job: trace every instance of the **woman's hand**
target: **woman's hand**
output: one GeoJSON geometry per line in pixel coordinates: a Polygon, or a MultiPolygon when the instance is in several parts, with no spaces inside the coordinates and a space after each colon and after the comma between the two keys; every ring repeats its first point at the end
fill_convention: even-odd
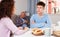
{"type": "Polygon", "coordinates": [[[18,27],[19,30],[23,30],[23,27],[18,27]]]}
{"type": "Polygon", "coordinates": [[[22,30],[28,31],[30,29],[28,27],[24,27],[24,29],[22,30]]]}

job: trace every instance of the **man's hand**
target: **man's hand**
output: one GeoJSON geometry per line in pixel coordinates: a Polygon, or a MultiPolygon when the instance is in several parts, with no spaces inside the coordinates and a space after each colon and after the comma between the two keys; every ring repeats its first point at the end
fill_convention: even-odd
{"type": "Polygon", "coordinates": [[[24,23],[28,23],[28,21],[26,20],[24,20],[24,23]]]}
{"type": "Polygon", "coordinates": [[[35,24],[34,20],[33,22],[32,20],[32,24],[35,24]]]}

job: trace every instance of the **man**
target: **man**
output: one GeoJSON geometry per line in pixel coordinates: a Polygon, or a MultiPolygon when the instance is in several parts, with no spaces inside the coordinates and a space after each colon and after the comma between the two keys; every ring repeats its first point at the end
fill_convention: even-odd
{"type": "Polygon", "coordinates": [[[26,12],[25,11],[21,12],[21,13],[18,17],[17,19],[16,17],[16,22],[15,23],[17,27],[22,28],[27,28],[28,27],[28,23],[29,23],[28,19],[26,15],[26,12]]]}
{"type": "Polygon", "coordinates": [[[44,14],[45,4],[45,3],[41,1],[37,3],[37,14],[35,14],[31,17],[30,22],[30,27],[33,28],[50,28],[51,26],[50,20],[47,14],[44,14]]]}

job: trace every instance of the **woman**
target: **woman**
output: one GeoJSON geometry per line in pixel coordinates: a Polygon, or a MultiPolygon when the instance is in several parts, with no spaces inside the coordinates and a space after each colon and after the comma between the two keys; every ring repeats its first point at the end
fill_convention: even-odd
{"type": "Polygon", "coordinates": [[[14,24],[11,19],[10,19],[13,14],[14,8],[14,0],[1,0],[0,5],[0,37],[10,37],[10,33],[11,31],[15,34],[20,34],[20,35],[27,31],[28,30],[19,30],[14,24]]]}

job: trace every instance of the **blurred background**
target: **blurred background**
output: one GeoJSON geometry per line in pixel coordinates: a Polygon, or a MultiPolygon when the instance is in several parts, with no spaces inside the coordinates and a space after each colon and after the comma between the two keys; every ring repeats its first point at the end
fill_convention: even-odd
{"type": "Polygon", "coordinates": [[[15,14],[18,15],[21,13],[19,12],[26,11],[27,11],[27,16],[30,16],[36,13],[36,3],[40,1],[43,1],[45,4],[46,2],[45,13],[48,13],[51,19],[52,23],[58,23],[56,22],[60,21],[60,16],[59,18],[60,14],[60,4],[59,6],[60,1],[58,0],[15,0],[15,14]]]}

